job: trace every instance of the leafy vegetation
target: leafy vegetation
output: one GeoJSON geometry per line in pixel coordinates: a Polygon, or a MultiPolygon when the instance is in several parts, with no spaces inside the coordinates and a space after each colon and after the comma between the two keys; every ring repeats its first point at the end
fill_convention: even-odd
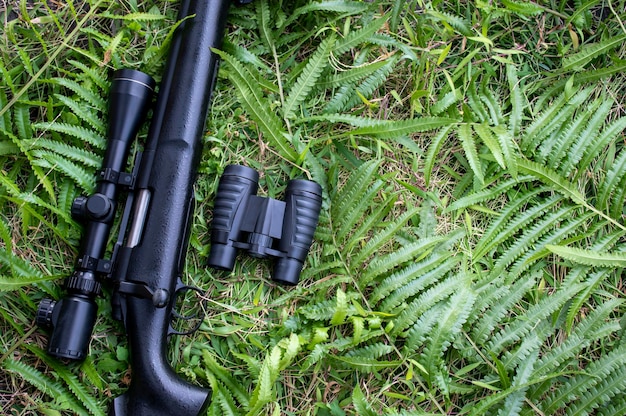
{"type": "MultiPolygon", "coordinates": [[[[291,2],[256,0],[248,6],[232,9],[217,90],[209,120],[196,196],[198,200],[185,277],[206,292],[207,315],[197,333],[170,341],[171,362],[179,374],[214,391],[208,415],[547,415],[626,414],[626,347],[624,309],[626,150],[624,1],[489,2],[301,0],[291,2]],[[325,200],[316,238],[299,285],[290,289],[271,284],[268,264],[242,257],[231,275],[206,268],[212,200],[219,175],[227,163],[243,163],[260,171],[262,192],[279,197],[287,179],[304,175],[322,184],[325,200]]],[[[110,399],[124,392],[130,378],[127,345],[121,326],[111,319],[108,299],[99,299],[99,317],[86,361],[67,365],[44,354],[45,339],[34,324],[38,301],[45,296],[62,297],[61,280],[72,270],[81,230],[68,214],[73,198],[92,189],[106,143],[106,99],[111,68],[132,67],[159,77],[176,21],[176,8],[168,2],[115,2],[96,0],[85,3],[6,2],[0,12],[5,23],[0,46],[0,341],[0,399],[4,414],[105,414],[110,399]]]]}

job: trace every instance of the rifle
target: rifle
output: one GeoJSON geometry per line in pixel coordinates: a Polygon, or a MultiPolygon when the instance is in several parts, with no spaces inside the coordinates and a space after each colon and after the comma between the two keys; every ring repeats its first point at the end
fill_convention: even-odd
{"type": "MultiPolygon", "coordinates": [[[[79,361],[86,356],[97,313],[95,299],[100,293],[101,282],[112,282],[113,317],[123,321],[129,341],[132,377],[127,393],[114,399],[109,415],[198,415],[209,405],[211,390],[196,386],[178,377],[166,359],[168,335],[181,334],[172,328],[171,322],[177,297],[186,290],[198,290],[184,285],[181,280],[193,212],[193,188],[201,155],[202,137],[218,68],[218,57],[210,50],[221,46],[230,0],[182,0],[179,10],[180,23],[173,38],[143,152],[136,158],[132,174],[124,172],[131,144],[141,125],[149,107],[155,83],[148,75],[135,70],[123,70],[115,72],[110,94],[108,144],[94,195],[76,198],[71,213],[85,224],[75,271],[65,281],[67,296],[58,302],[47,300],[41,301],[37,318],[38,324],[51,330],[48,346],[49,355],[79,361]],[[118,195],[121,190],[128,190],[128,197],[120,223],[120,232],[111,259],[104,259],[108,238],[114,221],[118,195]]],[[[231,0],[240,5],[252,0],[231,0]]]]}

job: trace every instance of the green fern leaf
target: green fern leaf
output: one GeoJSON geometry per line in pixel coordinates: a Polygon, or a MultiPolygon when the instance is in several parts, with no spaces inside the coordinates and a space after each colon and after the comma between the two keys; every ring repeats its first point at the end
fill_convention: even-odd
{"type": "Polygon", "coordinates": [[[456,262],[455,258],[449,253],[445,252],[436,252],[420,261],[410,264],[406,267],[402,268],[380,282],[374,289],[370,297],[370,303],[375,304],[384,299],[385,305],[381,310],[393,310],[393,307],[398,305],[402,300],[397,301],[390,299],[390,293],[398,291],[403,296],[409,297],[413,295],[423,288],[431,284],[438,279],[439,272],[432,273],[436,278],[432,280],[427,276],[430,272],[440,268],[446,271],[450,270],[456,262]],[[408,290],[407,285],[418,285],[417,290],[408,290]]]}
{"type": "Polygon", "coordinates": [[[407,211],[393,221],[390,222],[386,227],[370,237],[366,244],[356,253],[351,256],[350,264],[359,267],[371,256],[386,243],[392,240],[411,218],[415,216],[418,210],[416,207],[407,211]]]}
{"type": "MultiPolygon", "coordinates": [[[[493,302],[485,312],[481,316],[472,329],[472,339],[481,344],[486,343],[496,327],[501,324],[502,320],[516,303],[520,301],[535,284],[536,280],[535,276],[529,275],[528,279],[519,279],[511,285],[504,286],[504,292],[499,294],[500,297],[497,302],[493,302]]],[[[482,295],[480,292],[476,293],[481,297],[482,295]]]]}
{"type": "Polygon", "coordinates": [[[507,65],[506,70],[508,85],[510,94],[511,110],[509,117],[509,121],[508,130],[511,136],[515,137],[520,133],[523,116],[523,111],[527,104],[522,93],[522,87],[520,86],[520,82],[517,76],[517,72],[514,65],[507,65]]]}
{"type": "Polygon", "coordinates": [[[579,292],[584,286],[580,284],[576,284],[559,290],[548,297],[545,297],[536,304],[531,306],[522,314],[505,326],[490,340],[486,346],[487,351],[498,354],[513,343],[517,342],[529,333],[534,328],[537,323],[546,318],[579,292]]]}
{"type": "Polygon", "coordinates": [[[358,128],[346,134],[355,135],[371,136],[381,138],[394,138],[409,134],[434,130],[457,122],[453,119],[440,117],[426,117],[424,118],[403,120],[401,121],[381,121],[373,126],[358,128]]]}
{"type": "Polygon", "coordinates": [[[353,48],[365,43],[370,39],[372,35],[379,31],[387,21],[386,15],[376,19],[374,19],[360,29],[352,31],[342,39],[338,40],[336,45],[335,52],[338,55],[348,51],[353,48]]]}
{"type": "MultiPolygon", "coordinates": [[[[95,154],[91,151],[66,144],[66,143],[48,139],[42,139],[44,138],[32,141],[32,147],[34,148],[47,149],[67,158],[72,159],[90,167],[96,168],[102,165],[102,157],[95,154]]],[[[39,157],[43,157],[41,152],[32,152],[39,157]]]]}
{"type": "Polygon", "coordinates": [[[376,257],[368,266],[359,283],[361,287],[365,287],[375,279],[383,275],[387,272],[409,261],[423,257],[439,244],[447,241],[447,236],[440,236],[421,239],[418,241],[408,244],[397,250],[387,254],[376,257]]]}
{"type": "Polygon", "coordinates": [[[495,138],[491,130],[488,125],[483,123],[479,124],[472,124],[473,129],[487,147],[495,159],[502,169],[507,169],[507,166],[505,162],[503,152],[500,146],[499,141],[495,138]]]}
{"type": "Polygon", "coordinates": [[[624,44],[626,40],[626,35],[619,36],[613,37],[601,41],[597,43],[583,46],[580,51],[563,59],[563,63],[562,70],[567,71],[572,70],[579,71],[584,69],[585,65],[589,63],[592,59],[608,52],[624,44]]]}
{"type": "MultiPolygon", "coordinates": [[[[588,169],[588,165],[579,163],[583,157],[588,148],[592,149],[592,144],[597,142],[600,131],[606,119],[613,107],[613,100],[603,99],[600,106],[596,109],[588,123],[586,128],[577,136],[575,141],[569,149],[568,154],[562,164],[560,169],[564,174],[567,178],[574,169],[583,172],[588,169]]],[[[591,150],[595,157],[597,155],[591,150]]]]}
{"type": "Polygon", "coordinates": [[[543,340],[539,339],[535,343],[533,351],[519,364],[511,386],[518,388],[506,397],[503,407],[499,410],[498,415],[507,416],[518,416],[520,412],[525,399],[528,388],[527,382],[530,382],[533,375],[533,368],[538,359],[539,352],[539,348],[543,340]]]}
{"type": "Polygon", "coordinates": [[[95,179],[92,174],[87,173],[84,169],[75,163],[66,159],[62,156],[55,153],[44,151],[39,151],[35,153],[43,159],[34,161],[37,165],[42,167],[60,171],[72,179],[86,192],[88,192],[93,189],[95,183],[95,179]]]}
{"type": "Polygon", "coordinates": [[[268,51],[272,51],[274,47],[275,40],[271,29],[270,28],[270,12],[268,2],[267,0],[261,0],[256,2],[257,18],[257,25],[259,30],[261,34],[261,37],[266,46],[268,51]]]}
{"type": "Polygon", "coordinates": [[[75,81],[68,78],[54,78],[53,81],[57,84],[66,88],[74,92],[81,98],[92,105],[96,108],[103,112],[107,109],[107,102],[99,95],[75,81]]]}
{"type": "Polygon", "coordinates": [[[424,163],[424,179],[427,187],[430,183],[433,169],[438,160],[440,150],[448,137],[449,133],[453,126],[449,125],[443,127],[432,139],[427,152],[424,163]]]}
{"type": "Polygon", "coordinates": [[[548,245],[547,247],[551,252],[576,263],[592,266],[603,267],[626,267],[626,253],[609,253],[583,249],[568,246],[548,245]]]}
{"type": "Polygon", "coordinates": [[[428,10],[427,14],[439,20],[444,22],[455,29],[459,31],[462,35],[466,36],[470,36],[475,35],[471,28],[471,24],[464,19],[460,17],[447,12],[432,10],[428,10]]]}
{"type": "Polygon", "coordinates": [[[106,138],[96,132],[80,126],[57,122],[47,122],[43,123],[33,123],[33,128],[40,131],[51,131],[72,136],[85,141],[90,144],[102,150],[106,148],[106,138]]]}
{"type": "Polygon", "coordinates": [[[451,297],[446,310],[440,315],[439,320],[431,332],[425,348],[424,352],[420,357],[419,361],[426,369],[428,373],[428,379],[431,384],[439,384],[439,386],[445,393],[446,387],[437,381],[448,377],[442,357],[460,331],[462,326],[472,311],[472,307],[475,300],[475,295],[468,287],[460,286],[457,293],[451,297]]]}
{"type": "Polygon", "coordinates": [[[588,406],[588,410],[594,409],[605,394],[609,397],[626,388],[626,378],[624,372],[626,365],[626,343],[614,349],[596,360],[591,361],[586,367],[584,373],[570,379],[541,402],[540,409],[547,414],[552,414],[560,409],[575,409],[579,412],[588,406]]]}
{"type": "Polygon", "coordinates": [[[583,194],[578,190],[576,186],[558,173],[553,170],[547,168],[538,163],[532,161],[519,159],[518,162],[518,167],[521,172],[532,175],[547,185],[553,186],[555,190],[567,197],[577,204],[585,206],[587,205],[583,194]]]}
{"type": "MultiPolygon", "coordinates": [[[[616,310],[623,302],[623,300],[617,299],[610,299],[599,306],[578,323],[566,340],[543,354],[536,367],[534,373],[536,377],[542,377],[563,368],[563,365],[574,359],[586,348],[594,341],[621,330],[618,320],[607,321],[611,313],[616,310]]],[[[538,397],[537,393],[533,394],[538,397]]]]}
{"type": "MultiPolygon", "coordinates": [[[[338,73],[327,79],[318,81],[317,86],[322,88],[337,87],[348,84],[354,85],[354,84],[367,77],[372,75],[388,63],[386,60],[381,60],[361,65],[355,67],[338,73]]],[[[351,116],[348,114],[340,114],[337,116],[351,116]]]]}
{"type": "Polygon", "coordinates": [[[397,335],[403,332],[409,327],[414,325],[417,319],[422,314],[439,303],[448,298],[460,288],[465,286],[467,277],[460,273],[449,277],[423,292],[416,298],[412,300],[402,312],[398,316],[394,321],[393,329],[391,331],[391,335],[397,335]]]}
{"type": "Polygon", "coordinates": [[[266,103],[261,91],[252,74],[232,56],[221,51],[215,50],[233,71],[228,71],[228,76],[236,87],[242,104],[246,110],[253,118],[270,143],[278,148],[279,154],[289,160],[294,161],[298,160],[298,155],[285,138],[289,136],[288,135],[277,116],[269,110],[270,106],[266,103]]]}
{"type": "MultiPolygon", "coordinates": [[[[101,138],[97,143],[102,143],[99,145],[93,142],[93,140],[85,139],[87,142],[96,146],[102,150],[106,145],[104,138],[106,134],[107,127],[103,119],[96,110],[84,105],[81,101],[78,101],[60,94],[55,94],[54,97],[61,102],[71,110],[72,114],[79,118],[93,128],[94,132],[89,132],[101,138]]],[[[45,129],[45,123],[35,123],[34,127],[38,125],[40,129],[45,129]]],[[[91,130],[85,129],[86,132],[91,130]]],[[[54,123],[61,123],[59,122],[51,122],[54,123]]]]}
{"type": "Polygon", "coordinates": [[[483,202],[497,198],[504,194],[505,192],[519,184],[533,180],[533,176],[523,176],[516,179],[510,179],[500,183],[492,188],[487,188],[481,191],[473,193],[457,200],[444,209],[444,213],[447,213],[467,208],[473,205],[479,204],[483,202]]]}
{"type": "Polygon", "coordinates": [[[555,196],[528,206],[529,200],[536,198],[539,193],[545,191],[545,189],[540,189],[515,199],[508,204],[497,218],[492,221],[490,225],[476,245],[472,254],[473,262],[476,262],[493,250],[515,235],[518,232],[549,210],[563,199],[559,196],[555,196]]]}
{"type": "Polygon", "coordinates": [[[582,177],[586,174],[587,170],[592,163],[606,148],[619,134],[626,129],[626,117],[622,117],[613,121],[605,128],[602,131],[584,150],[583,156],[576,166],[579,169],[575,178],[578,179],[582,177]]]}
{"type": "Polygon", "coordinates": [[[458,127],[457,133],[465,154],[467,160],[477,180],[482,184],[484,184],[484,179],[483,168],[477,150],[476,144],[471,131],[471,125],[467,123],[463,123],[458,127]]]}
{"type": "Polygon", "coordinates": [[[84,384],[80,382],[76,376],[70,372],[68,368],[60,362],[48,357],[45,352],[33,346],[29,346],[29,349],[55,371],[58,376],[65,382],[70,390],[91,415],[96,416],[104,416],[105,412],[100,407],[97,401],[87,390],[84,384]]]}
{"type": "Polygon", "coordinates": [[[430,264],[430,262],[421,262],[416,265],[410,265],[402,269],[383,281],[375,288],[377,289],[382,286],[383,290],[375,292],[376,297],[380,297],[382,293],[389,292],[389,294],[381,303],[380,310],[395,312],[400,305],[418,294],[423,290],[433,284],[440,281],[452,271],[454,267],[458,265],[458,259],[433,256],[429,256],[436,259],[441,258],[446,260],[440,263],[430,264]]]}
{"type": "Polygon", "coordinates": [[[35,387],[40,391],[53,398],[58,406],[79,415],[87,415],[89,414],[76,400],[69,391],[56,381],[49,378],[44,374],[38,370],[26,364],[6,357],[2,365],[6,370],[15,374],[35,387]]]}

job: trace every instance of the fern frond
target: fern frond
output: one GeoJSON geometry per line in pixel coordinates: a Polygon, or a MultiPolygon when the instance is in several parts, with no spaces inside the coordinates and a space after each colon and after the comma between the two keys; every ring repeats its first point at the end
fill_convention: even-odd
{"type": "Polygon", "coordinates": [[[444,213],[456,211],[497,198],[504,194],[507,191],[517,185],[522,183],[532,181],[534,177],[526,175],[526,176],[510,179],[500,183],[493,187],[484,189],[484,190],[470,194],[464,197],[458,199],[445,208],[444,213]]]}
{"type": "Polygon", "coordinates": [[[613,333],[620,330],[620,326],[618,320],[613,320],[606,322],[609,316],[624,301],[619,299],[610,299],[599,306],[578,323],[571,334],[566,340],[543,354],[536,367],[534,372],[537,378],[559,370],[569,361],[576,359],[579,353],[597,339],[603,338],[608,333],[613,333]]]}
{"type": "Polygon", "coordinates": [[[457,133],[465,154],[468,163],[477,180],[482,184],[484,183],[484,176],[482,163],[478,154],[476,143],[471,131],[471,125],[467,123],[463,123],[458,127],[457,133]]]}
{"type": "Polygon", "coordinates": [[[84,128],[85,127],[59,122],[46,122],[44,123],[33,123],[33,128],[40,131],[52,131],[63,134],[66,134],[79,139],[83,140],[99,149],[106,149],[106,138],[94,131],[84,128]]]}
{"type": "Polygon", "coordinates": [[[334,53],[338,55],[348,51],[353,48],[367,42],[373,34],[377,32],[387,21],[386,15],[373,20],[368,24],[357,30],[352,31],[343,38],[337,41],[334,53]]]}
{"type": "MultiPolygon", "coordinates": [[[[479,344],[483,344],[488,341],[489,337],[497,326],[501,324],[503,318],[508,314],[512,307],[520,301],[535,284],[536,280],[535,275],[529,275],[528,278],[516,280],[513,284],[504,287],[504,292],[500,294],[498,301],[490,304],[488,309],[483,313],[472,328],[472,339],[479,344]]],[[[479,297],[482,294],[478,292],[479,297]]]]}
{"type": "Polygon", "coordinates": [[[529,127],[525,129],[521,142],[521,148],[527,154],[532,153],[537,146],[542,143],[545,138],[554,131],[563,125],[587,100],[592,91],[591,87],[578,92],[573,97],[569,97],[564,93],[560,95],[551,103],[549,107],[538,115],[529,127]]]}
{"type": "Polygon", "coordinates": [[[465,36],[471,36],[474,34],[471,28],[471,24],[463,18],[444,11],[427,10],[427,14],[439,20],[444,22],[455,29],[460,33],[465,36]]]}
{"type": "Polygon", "coordinates": [[[533,372],[534,366],[538,359],[540,346],[543,340],[537,338],[530,352],[526,355],[525,359],[520,362],[511,386],[514,388],[519,387],[505,398],[503,407],[499,410],[498,415],[507,416],[519,416],[523,404],[526,397],[526,393],[528,389],[528,384],[534,374],[533,372]]]}
{"type": "MultiPolygon", "coordinates": [[[[93,128],[95,134],[100,137],[104,138],[107,128],[105,123],[100,115],[98,115],[98,111],[92,108],[85,106],[83,102],[65,96],[60,94],[55,94],[54,97],[68,107],[75,116],[86,123],[93,128]]],[[[105,142],[100,145],[94,144],[93,142],[86,139],[89,143],[96,145],[99,148],[104,148],[105,142]]]]}
{"type": "MultiPolygon", "coordinates": [[[[563,173],[565,177],[569,177],[571,173],[574,169],[584,172],[588,169],[588,165],[584,164],[579,164],[585,152],[588,152],[592,144],[596,142],[602,128],[613,106],[614,102],[608,99],[604,99],[592,115],[585,129],[575,138],[576,140],[568,150],[568,155],[562,163],[560,169],[563,173]]],[[[595,157],[595,152],[591,151],[595,157]]]]}
{"type": "Polygon", "coordinates": [[[575,185],[554,170],[547,168],[536,162],[520,159],[518,162],[518,167],[521,172],[532,175],[543,182],[544,184],[552,186],[554,189],[570,199],[577,204],[585,206],[586,204],[585,198],[575,185]]]}
{"type": "Polygon", "coordinates": [[[433,137],[429,146],[424,162],[424,178],[426,186],[430,185],[431,178],[433,169],[438,160],[440,150],[443,145],[447,139],[451,129],[453,128],[453,125],[449,125],[441,128],[437,134],[433,137]]]}
{"type": "MultiPolygon", "coordinates": [[[[322,88],[337,87],[348,84],[355,84],[364,78],[373,75],[378,70],[387,64],[387,60],[379,60],[354,67],[336,74],[324,80],[318,81],[317,86],[322,88]]],[[[339,116],[351,116],[348,114],[339,114],[339,116]]]]}
{"type": "Polygon", "coordinates": [[[626,344],[621,345],[596,360],[590,362],[583,373],[568,380],[565,384],[542,400],[539,407],[546,413],[551,414],[560,409],[567,409],[569,414],[571,409],[576,409],[577,414],[581,409],[580,405],[593,409],[605,398],[609,398],[622,391],[626,388],[626,377],[624,373],[626,366],[626,344]]]}
{"type": "MultiPolygon", "coordinates": [[[[54,152],[69,159],[72,159],[90,167],[96,168],[102,165],[102,157],[95,154],[91,151],[73,146],[63,142],[42,138],[32,141],[32,147],[42,149],[46,149],[54,152]]],[[[43,156],[35,152],[33,153],[39,157],[43,156]]]]}
{"type": "Polygon", "coordinates": [[[48,357],[45,352],[33,346],[29,346],[29,350],[42,360],[55,371],[58,376],[66,383],[69,389],[80,402],[88,411],[92,416],[104,416],[105,412],[100,407],[96,400],[87,390],[84,384],[80,382],[78,378],[64,365],[60,362],[48,357]]]}
{"type": "Polygon", "coordinates": [[[559,196],[555,196],[531,205],[529,201],[545,190],[539,189],[514,199],[511,203],[507,204],[501,214],[490,223],[489,227],[477,243],[473,251],[472,256],[473,262],[476,262],[506,241],[543,214],[547,212],[563,199],[559,196]]]}
{"type": "MultiPolygon", "coordinates": [[[[425,275],[441,266],[444,263],[456,263],[455,259],[451,257],[450,253],[438,251],[420,261],[411,264],[393,273],[388,277],[382,280],[374,289],[369,297],[372,304],[376,304],[383,299],[389,305],[399,304],[400,302],[391,301],[389,295],[400,288],[400,292],[405,293],[407,289],[407,285],[415,285],[417,280],[424,282],[416,285],[425,287],[432,283],[425,275]]],[[[381,310],[392,310],[393,307],[384,306],[381,310]]],[[[450,270],[452,266],[442,268],[450,270]]],[[[419,287],[413,294],[420,290],[419,287]]],[[[407,297],[411,296],[410,293],[407,297]]]]}
{"type": "Polygon", "coordinates": [[[408,210],[396,219],[390,222],[386,227],[370,237],[365,245],[356,253],[353,254],[351,258],[350,264],[356,265],[360,265],[364,262],[380,248],[386,243],[392,240],[395,236],[417,212],[417,208],[408,210]]]}
{"type": "Polygon", "coordinates": [[[508,130],[511,136],[515,137],[520,133],[523,115],[523,109],[527,106],[527,102],[524,98],[518,77],[516,69],[514,65],[507,65],[506,72],[510,96],[511,110],[509,116],[509,121],[508,130]]]}
{"type": "Polygon", "coordinates": [[[408,355],[415,354],[423,346],[432,330],[432,329],[439,321],[441,314],[445,312],[448,305],[442,302],[440,302],[431,307],[422,314],[419,317],[405,333],[405,339],[403,351],[408,355]]]}
{"type": "Polygon", "coordinates": [[[531,306],[522,314],[502,328],[486,345],[486,349],[491,352],[498,354],[513,343],[517,342],[530,332],[536,324],[550,315],[575,295],[584,287],[581,283],[560,289],[551,295],[543,298],[537,303],[531,306]]]}
{"type": "Polygon", "coordinates": [[[334,221],[342,219],[347,211],[349,211],[351,205],[355,203],[357,199],[365,193],[373,180],[381,161],[370,160],[357,167],[348,178],[346,182],[341,188],[331,191],[331,197],[330,218],[334,221]]]}
{"type": "Polygon", "coordinates": [[[597,43],[583,46],[579,51],[563,59],[563,63],[562,70],[566,71],[573,70],[579,71],[583,69],[585,65],[591,61],[592,59],[620,46],[626,41],[626,34],[605,39],[597,43]]]}
{"type": "Polygon", "coordinates": [[[406,308],[402,311],[394,321],[394,325],[391,332],[393,336],[401,333],[414,324],[418,317],[427,310],[447,298],[452,294],[456,292],[459,288],[464,286],[467,278],[464,274],[458,273],[449,277],[422,293],[408,304],[406,308]]]}
{"type": "MultiPolygon", "coordinates": [[[[441,256],[433,255],[428,258],[436,260],[434,262],[428,261],[410,265],[393,274],[381,282],[375,289],[383,288],[381,291],[376,290],[374,294],[379,297],[386,292],[390,292],[384,299],[380,306],[380,310],[390,311],[394,311],[404,302],[416,295],[422,290],[436,282],[440,281],[445,276],[458,264],[458,260],[447,256],[441,256]],[[392,292],[391,287],[395,287],[392,292]]],[[[375,297],[372,301],[376,301],[375,297]]]]}
{"type": "Polygon", "coordinates": [[[42,167],[60,171],[72,179],[86,192],[90,191],[94,187],[95,179],[92,174],[86,172],[84,168],[56,153],[45,151],[38,151],[34,153],[41,158],[35,161],[37,165],[42,167]]]}
{"type": "Polygon", "coordinates": [[[370,262],[365,271],[359,280],[360,287],[365,287],[371,283],[374,279],[383,275],[394,268],[413,260],[418,259],[425,256],[436,246],[446,241],[447,236],[436,236],[422,239],[404,246],[399,249],[388,254],[379,256],[370,262]]]}
{"type": "Polygon", "coordinates": [[[622,117],[615,120],[608,125],[602,131],[584,150],[583,156],[576,167],[580,167],[576,175],[576,180],[585,174],[586,170],[591,164],[594,159],[605,150],[609,143],[613,142],[619,134],[626,129],[626,117],[622,117]]]}
{"type": "Polygon", "coordinates": [[[70,90],[77,94],[81,99],[94,106],[94,107],[102,112],[106,111],[107,107],[107,103],[106,100],[96,93],[75,81],[68,78],[54,78],[53,82],[70,90]]]}
{"type": "Polygon", "coordinates": [[[266,103],[262,93],[251,72],[233,57],[225,52],[215,50],[215,53],[219,54],[224,61],[227,62],[232,71],[228,71],[228,75],[236,88],[242,104],[246,110],[253,118],[266,138],[273,145],[277,147],[280,154],[290,160],[295,162],[299,156],[285,138],[289,136],[288,135],[279,119],[274,113],[269,110],[272,107],[266,103]]]}
{"type": "Polygon", "coordinates": [[[379,68],[366,78],[359,84],[344,84],[323,109],[323,113],[345,112],[362,103],[362,97],[368,98],[372,96],[377,89],[385,82],[396,67],[397,59],[393,56],[386,60],[384,65],[379,68]]]}
{"type": "Polygon", "coordinates": [[[425,118],[403,120],[401,121],[381,121],[373,126],[358,128],[352,131],[348,134],[355,135],[373,136],[380,138],[393,138],[409,134],[434,130],[447,126],[456,122],[454,119],[441,117],[423,117],[425,118]]]}
{"type": "MultiPolygon", "coordinates": [[[[339,242],[343,242],[344,238],[348,235],[359,222],[366,211],[372,204],[372,202],[385,184],[382,180],[376,180],[356,195],[349,205],[342,210],[342,216],[333,224],[335,229],[335,241],[339,242]]],[[[351,239],[354,245],[356,241],[351,239]]],[[[387,205],[384,201],[383,205],[387,205]]]]}
{"type": "Polygon", "coordinates": [[[573,247],[568,246],[548,245],[546,246],[551,252],[576,263],[592,266],[603,267],[618,267],[622,268],[626,267],[626,253],[613,253],[601,252],[573,247]]]}
{"type": "Polygon", "coordinates": [[[32,385],[45,394],[54,399],[57,405],[62,408],[73,412],[79,415],[87,415],[89,414],[79,403],[66,388],[56,381],[51,379],[38,370],[24,363],[6,357],[2,365],[6,370],[15,374],[32,385]]]}
{"type": "Polygon", "coordinates": [[[534,264],[539,260],[546,257],[549,253],[547,246],[561,243],[569,238],[578,239],[589,237],[593,234],[586,234],[582,231],[589,220],[594,214],[590,212],[580,214],[576,217],[562,221],[552,232],[546,233],[528,250],[516,260],[514,264],[509,270],[508,279],[514,279],[520,276],[526,269],[534,264]]]}
{"type": "Polygon", "coordinates": [[[579,135],[587,125],[588,121],[600,105],[600,100],[595,100],[583,111],[579,111],[572,120],[568,122],[542,143],[536,156],[535,161],[543,163],[545,162],[549,168],[557,170],[564,155],[572,145],[579,135]]]}
{"type": "Polygon", "coordinates": [[[432,329],[429,337],[425,345],[424,353],[420,356],[419,361],[426,369],[428,373],[427,377],[430,384],[438,384],[440,389],[445,392],[448,388],[437,380],[449,377],[445,369],[446,365],[442,358],[445,352],[449,347],[472,311],[472,307],[475,300],[475,295],[468,286],[459,286],[456,294],[451,297],[446,308],[439,317],[437,325],[432,329]]]}

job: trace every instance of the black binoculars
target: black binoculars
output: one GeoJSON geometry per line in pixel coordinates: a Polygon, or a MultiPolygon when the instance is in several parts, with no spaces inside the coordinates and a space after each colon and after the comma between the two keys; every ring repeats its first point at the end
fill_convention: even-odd
{"type": "Polygon", "coordinates": [[[257,196],[259,174],[254,169],[238,165],[229,165],[225,169],[219,183],[214,205],[211,233],[211,246],[208,263],[213,268],[232,271],[238,250],[244,250],[253,257],[275,259],[272,276],[273,280],[286,285],[294,285],[298,283],[303,264],[311,245],[318,221],[322,202],[322,190],[320,185],[313,181],[298,179],[290,180],[287,185],[284,201],[257,196]]]}
{"type": "Polygon", "coordinates": [[[121,189],[130,187],[134,179],[131,174],[124,172],[131,145],[147,114],[155,86],[155,81],[149,76],[139,71],[127,69],[115,71],[110,91],[108,116],[109,120],[107,149],[94,193],[88,197],[82,196],[76,198],[72,206],[72,217],[84,224],[84,232],[82,237],[79,256],[74,271],[65,281],[66,297],[57,302],[46,298],[40,303],[36,321],[39,326],[52,329],[48,344],[48,351],[51,355],[63,358],[79,360],[85,358],[97,313],[97,306],[94,298],[100,294],[102,277],[110,275],[113,267],[112,262],[104,257],[111,229],[114,221],[118,195],[121,189]]]}

